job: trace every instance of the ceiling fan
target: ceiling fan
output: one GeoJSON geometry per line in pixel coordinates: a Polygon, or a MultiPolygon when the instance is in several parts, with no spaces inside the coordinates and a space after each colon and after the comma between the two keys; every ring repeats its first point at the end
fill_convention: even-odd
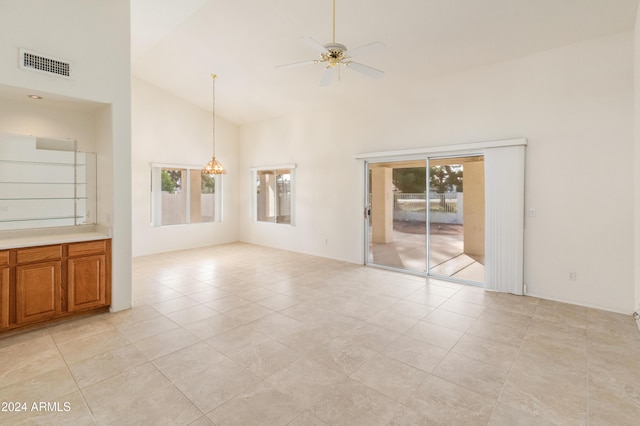
{"type": "Polygon", "coordinates": [[[303,38],[307,44],[320,53],[320,58],[311,60],[280,65],[276,68],[282,68],[293,67],[310,64],[321,64],[325,65],[325,70],[320,81],[320,86],[328,86],[332,81],[337,70],[339,79],[339,74],[341,66],[364,74],[374,78],[380,78],[384,76],[384,72],[375,68],[353,61],[352,58],[363,54],[375,52],[387,47],[381,42],[373,42],[350,50],[344,45],[336,42],[336,0],[333,0],[333,33],[332,42],[322,45],[310,37],[303,38]]]}

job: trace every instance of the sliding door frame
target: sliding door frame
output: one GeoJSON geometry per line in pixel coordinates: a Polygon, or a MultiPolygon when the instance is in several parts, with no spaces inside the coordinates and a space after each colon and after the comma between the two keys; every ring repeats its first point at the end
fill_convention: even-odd
{"type": "MultiPolygon", "coordinates": [[[[364,264],[415,275],[429,277],[429,232],[426,238],[426,271],[422,273],[373,263],[369,263],[369,222],[370,214],[366,213],[369,208],[369,165],[373,163],[386,162],[396,162],[414,160],[425,160],[429,170],[430,159],[482,155],[485,159],[485,177],[488,155],[491,159],[497,153],[498,158],[512,158],[517,164],[511,165],[511,169],[519,168],[520,172],[516,174],[519,182],[509,188],[516,196],[516,203],[511,205],[510,213],[514,218],[509,226],[516,227],[503,232],[495,229],[495,220],[489,224],[496,215],[491,212],[498,207],[492,204],[498,191],[497,182],[491,182],[488,188],[485,180],[486,199],[485,214],[485,228],[488,232],[485,236],[485,285],[487,289],[523,295],[523,271],[524,253],[523,240],[524,228],[523,224],[524,208],[524,150],[528,141],[524,138],[513,139],[421,148],[417,149],[390,151],[356,154],[353,158],[364,161],[364,171],[365,191],[363,204],[365,213],[364,222],[364,264]],[[495,250],[503,243],[516,253],[509,258],[509,262],[516,262],[515,266],[507,265],[505,274],[501,269],[506,260],[494,258],[494,256],[504,256],[504,250],[495,250]],[[505,156],[500,153],[512,152],[516,155],[505,156]],[[505,286],[504,281],[512,281],[511,285],[505,286]],[[501,148],[518,148],[514,150],[503,150],[501,148]],[[497,237],[505,240],[495,241],[497,237]]],[[[452,281],[478,285],[477,282],[448,278],[452,281]]],[[[427,208],[427,226],[430,219],[427,208]]],[[[437,279],[447,279],[438,275],[437,279]]]]}
{"type": "MultiPolygon", "coordinates": [[[[482,281],[476,281],[459,278],[455,278],[452,276],[446,276],[434,275],[430,273],[431,269],[430,261],[431,245],[431,217],[430,200],[427,206],[427,217],[426,256],[427,269],[425,273],[425,276],[434,278],[440,280],[449,281],[483,287],[485,286],[485,278],[484,273],[482,281]]],[[[436,155],[428,156],[426,160],[428,173],[426,178],[430,180],[431,161],[441,159],[451,159],[473,157],[482,156],[484,159],[484,153],[476,151],[470,151],[466,152],[457,153],[454,155],[436,155]]],[[[429,189],[427,189],[427,194],[429,194],[429,189]]],[[[485,213],[487,209],[485,205],[485,213]]]]}
{"type": "MultiPolygon", "coordinates": [[[[428,160],[423,156],[410,156],[412,157],[399,159],[395,158],[381,158],[374,161],[364,160],[364,180],[365,184],[364,205],[365,205],[364,212],[364,264],[368,266],[400,272],[418,276],[427,276],[429,268],[428,265],[428,241],[425,236],[425,253],[426,257],[425,262],[426,268],[424,272],[396,267],[373,262],[369,262],[369,258],[371,242],[369,233],[369,229],[371,216],[371,200],[369,200],[369,194],[371,190],[369,186],[369,165],[379,163],[400,163],[404,161],[423,161],[428,172],[428,160]]],[[[428,208],[426,218],[428,225],[428,208]]]]}

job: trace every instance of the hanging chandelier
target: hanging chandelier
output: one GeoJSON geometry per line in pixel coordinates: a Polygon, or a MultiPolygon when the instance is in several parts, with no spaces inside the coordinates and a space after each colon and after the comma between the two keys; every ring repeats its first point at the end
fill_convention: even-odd
{"type": "Polygon", "coordinates": [[[212,104],[212,141],[213,155],[211,159],[207,164],[202,170],[202,173],[207,174],[226,174],[226,169],[222,165],[216,158],[215,153],[215,139],[216,135],[215,128],[215,80],[218,76],[215,74],[211,74],[213,85],[212,84],[213,89],[212,104]]]}

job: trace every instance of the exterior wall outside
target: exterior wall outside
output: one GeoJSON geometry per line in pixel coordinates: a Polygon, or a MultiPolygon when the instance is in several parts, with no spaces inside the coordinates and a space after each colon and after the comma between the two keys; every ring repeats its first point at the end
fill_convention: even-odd
{"type": "Polygon", "coordinates": [[[526,220],[525,249],[525,280],[530,295],[628,313],[633,309],[634,290],[633,277],[633,201],[628,195],[633,188],[633,33],[621,33],[542,52],[515,60],[416,84],[410,88],[414,101],[411,105],[396,103],[393,98],[369,105],[344,105],[338,102],[334,109],[304,112],[242,126],[240,154],[241,188],[249,188],[248,171],[251,166],[286,163],[297,163],[296,227],[257,223],[249,215],[249,196],[242,196],[240,234],[243,241],[359,263],[364,261],[364,230],[362,210],[364,206],[364,172],[362,163],[353,159],[355,153],[405,149],[460,143],[526,137],[528,141],[527,154],[525,208],[536,208],[537,216],[526,220]],[[593,171],[605,168],[610,173],[608,181],[593,171]],[[617,217],[613,222],[607,206],[616,205],[617,217]],[[568,271],[576,271],[577,281],[568,281],[568,271]]]}
{"type": "Polygon", "coordinates": [[[464,196],[465,202],[463,203],[464,219],[464,253],[477,256],[484,256],[485,252],[485,193],[484,170],[484,161],[464,163],[463,173],[464,185],[464,196]]]}
{"type": "Polygon", "coordinates": [[[371,169],[371,180],[372,184],[371,193],[371,202],[372,234],[371,238],[373,243],[390,243],[393,239],[393,218],[394,220],[393,210],[392,173],[393,169],[389,167],[377,167],[371,169]]]}

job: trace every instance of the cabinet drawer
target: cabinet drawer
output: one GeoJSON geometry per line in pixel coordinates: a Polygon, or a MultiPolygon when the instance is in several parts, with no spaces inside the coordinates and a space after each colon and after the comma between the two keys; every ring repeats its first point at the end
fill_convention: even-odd
{"type": "Polygon", "coordinates": [[[17,263],[20,264],[56,260],[60,260],[62,256],[62,245],[55,245],[53,246],[46,246],[30,248],[20,249],[17,250],[17,263]]]}
{"type": "Polygon", "coordinates": [[[7,250],[5,251],[0,251],[0,266],[8,266],[9,264],[9,251],[7,250]]]}
{"type": "Polygon", "coordinates": [[[73,243],[68,245],[68,257],[82,256],[94,254],[104,254],[106,245],[106,240],[99,240],[97,241],[91,241],[87,242],[73,243]]]}

